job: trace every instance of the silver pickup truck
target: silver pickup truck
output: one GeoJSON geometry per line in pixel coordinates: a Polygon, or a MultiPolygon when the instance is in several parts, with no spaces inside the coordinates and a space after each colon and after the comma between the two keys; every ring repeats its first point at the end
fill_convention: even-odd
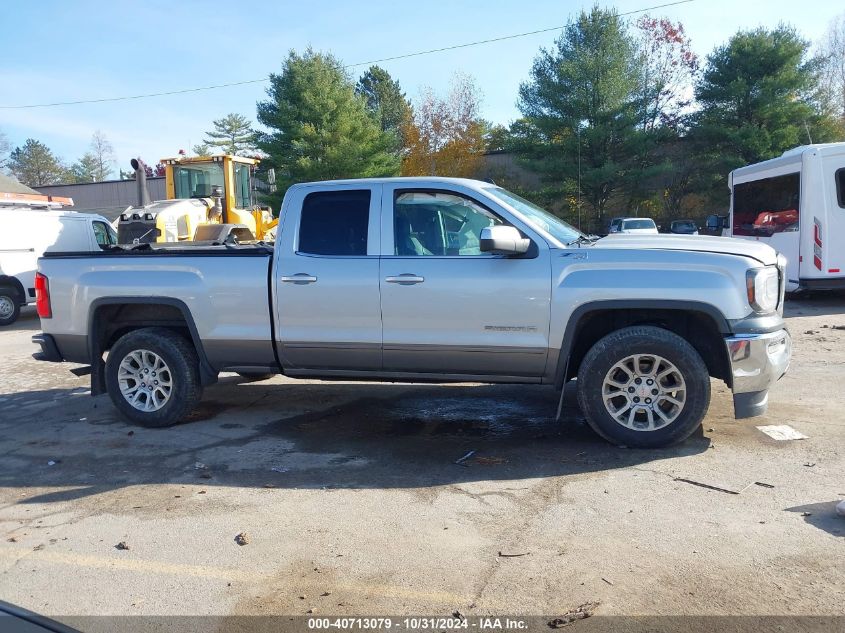
{"type": "Polygon", "coordinates": [[[502,188],[480,181],[440,178],[391,178],[297,184],[284,197],[276,244],[162,244],[111,248],[101,253],[50,253],[39,261],[38,306],[44,333],[32,337],[42,348],[35,358],[90,365],[93,395],[107,391],[118,410],[130,420],[151,427],[169,426],[185,418],[220,372],[311,378],[547,384],[559,390],[576,378],[580,405],[590,426],[606,440],[630,446],[661,446],[685,440],[701,423],[710,403],[710,376],[723,380],[733,391],[736,418],[759,415],[766,411],[769,387],[787,371],[792,342],[782,319],[785,261],[769,246],[725,238],[662,236],[613,236],[599,240],[582,234],[552,214],[502,188]]]}

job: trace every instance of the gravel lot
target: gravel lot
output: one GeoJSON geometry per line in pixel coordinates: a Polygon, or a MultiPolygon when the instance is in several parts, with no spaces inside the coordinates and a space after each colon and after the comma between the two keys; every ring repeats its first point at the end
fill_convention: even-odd
{"type": "Polygon", "coordinates": [[[32,310],[0,337],[0,598],[47,615],[318,614],[560,614],[589,601],[601,602],[596,613],[608,615],[697,614],[845,615],[845,518],[835,516],[834,505],[845,496],[845,294],[789,302],[787,312],[795,353],[790,373],[772,390],[767,417],[733,421],[729,392],[718,382],[703,431],[678,448],[630,451],[609,446],[584,427],[570,393],[565,423],[553,421],[557,395],[545,387],[468,385],[444,386],[294,381],[281,378],[251,383],[230,375],[208,391],[194,421],[168,430],[134,428],[119,418],[107,397],[90,398],[87,378],[74,378],[67,366],[33,362],[30,336],[40,328],[32,310]],[[790,424],[810,439],[775,442],[754,427],[765,424],[790,424]],[[697,486],[679,479],[691,480],[740,494],[697,486]],[[235,542],[245,532],[248,544],[235,542]]]}

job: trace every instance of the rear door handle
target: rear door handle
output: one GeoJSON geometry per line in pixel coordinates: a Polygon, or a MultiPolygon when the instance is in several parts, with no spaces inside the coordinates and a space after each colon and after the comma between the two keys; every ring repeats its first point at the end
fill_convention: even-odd
{"type": "Polygon", "coordinates": [[[413,285],[425,282],[424,277],[408,273],[407,273],[396,276],[389,276],[384,279],[388,283],[396,283],[402,285],[413,285]]]}
{"type": "Polygon", "coordinates": [[[281,279],[282,282],[298,284],[308,284],[317,282],[317,277],[310,275],[306,273],[298,273],[291,276],[282,276],[281,279]]]}

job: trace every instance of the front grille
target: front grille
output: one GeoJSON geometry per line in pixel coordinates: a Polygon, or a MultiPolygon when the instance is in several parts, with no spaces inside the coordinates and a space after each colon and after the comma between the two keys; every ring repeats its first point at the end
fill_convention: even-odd
{"type": "Polygon", "coordinates": [[[123,244],[131,244],[135,239],[139,239],[139,243],[151,243],[155,242],[157,238],[155,233],[156,224],[156,220],[131,220],[129,221],[120,221],[118,225],[118,243],[123,244]]]}

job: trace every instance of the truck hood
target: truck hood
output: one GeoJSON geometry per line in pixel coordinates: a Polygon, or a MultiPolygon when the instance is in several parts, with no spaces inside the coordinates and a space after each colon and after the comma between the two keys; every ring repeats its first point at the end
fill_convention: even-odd
{"type": "Polygon", "coordinates": [[[594,243],[593,248],[643,249],[703,252],[726,254],[748,257],[758,261],[765,265],[775,265],[777,261],[777,252],[768,245],[756,241],[725,237],[715,237],[672,235],[663,234],[646,236],[623,234],[613,234],[599,240],[594,243]]]}

